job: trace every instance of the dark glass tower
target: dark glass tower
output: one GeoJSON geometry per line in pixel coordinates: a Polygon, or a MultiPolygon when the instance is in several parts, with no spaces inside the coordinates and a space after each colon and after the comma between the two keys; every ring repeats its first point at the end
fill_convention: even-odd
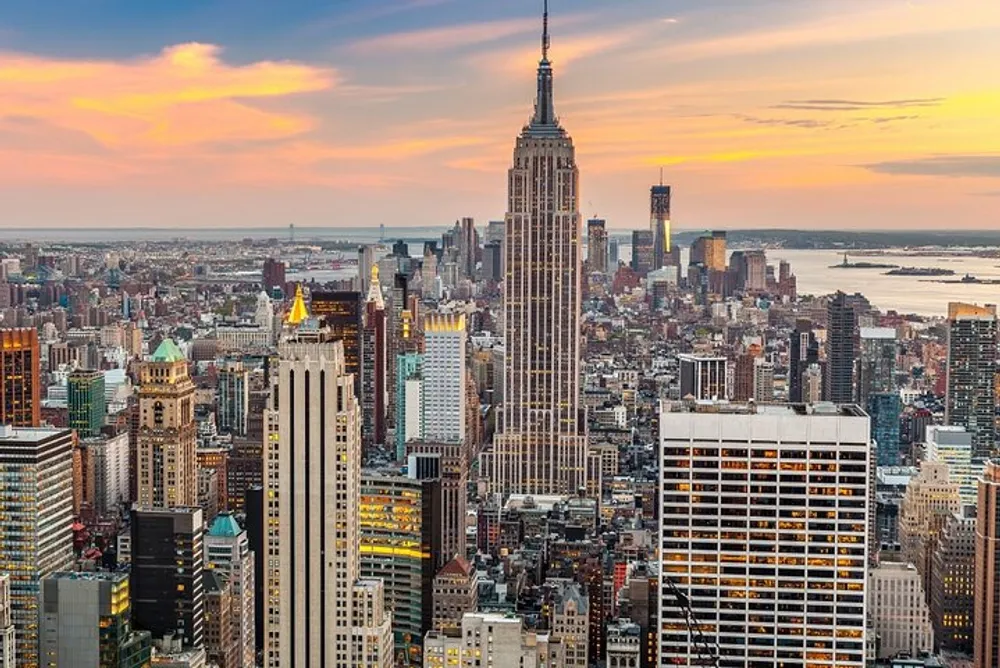
{"type": "Polygon", "coordinates": [[[828,304],[828,322],[826,347],[827,355],[827,366],[824,387],[824,400],[844,404],[854,402],[854,368],[856,360],[856,351],[855,340],[857,325],[857,316],[854,308],[844,293],[838,291],[828,304]]]}

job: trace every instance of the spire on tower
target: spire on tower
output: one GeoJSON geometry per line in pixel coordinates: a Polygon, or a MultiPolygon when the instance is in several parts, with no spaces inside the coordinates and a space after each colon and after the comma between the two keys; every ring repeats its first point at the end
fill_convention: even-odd
{"type": "Polygon", "coordinates": [[[548,61],[548,53],[550,45],[550,41],[548,27],[548,0],[543,0],[543,23],[542,46],[542,61],[548,61]]]}

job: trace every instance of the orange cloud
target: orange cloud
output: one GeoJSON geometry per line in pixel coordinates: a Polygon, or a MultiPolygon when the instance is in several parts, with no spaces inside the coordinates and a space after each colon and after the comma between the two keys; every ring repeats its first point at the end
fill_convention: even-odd
{"type": "Polygon", "coordinates": [[[16,54],[0,55],[0,119],[13,117],[34,119],[63,130],[84,133],[111,149],[128,150],[174,147],[224,141],[274,139],[299,134],[312,127],[311,121],[301,115],[263,111],[250,105],[249,101],[331,89],[336,80],[335,72],[295,63],[266,61],[235,67],[220,60],[221,48],[208,44],[190,43],[168,47],[155,56],[124,62],[101,60],[71,61],[16,54]]]}

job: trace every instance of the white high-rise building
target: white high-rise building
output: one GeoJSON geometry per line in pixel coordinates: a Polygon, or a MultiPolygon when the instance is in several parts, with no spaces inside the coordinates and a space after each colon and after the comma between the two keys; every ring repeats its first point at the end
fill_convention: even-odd
{"type": "Polygon", "coordinates": [[[525,630],[522,617],[497,613],[467,613],[462,617],[460,634],[449,635],[436,631],[427,632],[424,644],[423,668],[474,668],[478,665],[496,668],[566,668],[562,641],[553,635],[525,630]]]}
{"type": "Polygon", "coordinates": [[[926,600],[921,576],[913,564],[896,562],[884,562],[869,571],[869,609],[874,631],[879,639],[878,659],[890,658],[902,653],[914,657],[934,649],[933,629],[930,617],[930,609],[926,600]]]}
{"type": "Polygon", "coordinates": [[[984,469],[984,462],[980,460],[973,460],[973,436],[962,426],[941,426],[933,425],[926,428],[925,459],[929,461],[939,461],[947,463],[949,480],[958,484],[962,505],[976,505],[978,493],[978,481],[984,469]]]}
{"type": "Polygon", "coordinates": [[[221,573],[230,581],[232,594],[231,616],[234,639],[240,650],[233,668],[255,668],[255,609],[254,554],[250,548],[247,533],[229,512],[217,515],[204,537],[205,567],[221,573]]]}
{"type": "Polygon", "coordinates": [[[465,425],[466,409],[466,320],[464,314],[435,314],[426,315],[424,327],[425,349],[422,369],[423,411],[423,438],[430,441],[449,442],[462,442],[466,435],[465,425]]]}
{"type": "Polygon", "coordinates": [[[11,606],[10,575],[3,572],[0,576],[0,668],[14,668],[16,656],[15,641],[15,629],[12,621],[11,606]]]}
{"type": "Polygon", "coordinates": [[[126,430],[119,434],[111,436],[102,436],[82,441],[93,460],[94,484],[94,504],[96,512],[102,516],[116,513],[122,501],[128,500],[130,472],[129,435],[126,430]]]}
{"type": "Polygon", "coordinates": [[[551,494],[574,493],[586,484],[587,439],[580,401],[581,286],[583,242],[579,209],[579,176],[572,139],[561,125],[554,110],[553,71],[549,57],[548,16],[546,8],[534,114],[517,139],[508,179],[508,208],[505,221],[503,321],[506,352],[503,374],[503,410],[494,442],[495,456],[493,475],[495,488],[504,493],[551,494]]]}
{"type": "Polygon", "coordinates": [[[665,665],[694,666],[719,650],[719,665],[820,666],[847,668],[866,665],[866,569],[868,526],[869,419],[858,407],[829,404],[746,406],[707,402],[693,405],[665,404],[660,412],[661,470],[661,505],[660,661],[665,665]],[[702,636],[691,634],[691,627],[700,627],[702,636]]]}
{"type": "Polygon", "coordinates": [[[265,621],[267,666],[274,668],[311,665],[320,668],[388,668],[392,662],[391,616],[380,599],[381,589],[359,579],[359,528],[361,417],[352,375],[346,373],[342,341],[329,342],[329,331],[306,319],[304,304],[295,304],[287,321],[298,328],[279,345],[279,362],[273,380],[270,408],[265,411],[267,613],[265,621]]]}

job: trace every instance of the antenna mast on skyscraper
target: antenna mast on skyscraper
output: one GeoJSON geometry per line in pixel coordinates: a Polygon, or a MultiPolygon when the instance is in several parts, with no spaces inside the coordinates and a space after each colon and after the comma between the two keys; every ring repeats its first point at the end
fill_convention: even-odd
{"type": "Polygon", "coordinates": [[[663,168],[661,165],[660,170],[660,186],[664,185],[663,184],[663,168]]]}
{"type": "Polygon", "coordinates": [[[543,0],[543,24],[542,47],[542,52],[543,60],[547,60],[550,43],[548,25],[548,0],[543,0]]]}

